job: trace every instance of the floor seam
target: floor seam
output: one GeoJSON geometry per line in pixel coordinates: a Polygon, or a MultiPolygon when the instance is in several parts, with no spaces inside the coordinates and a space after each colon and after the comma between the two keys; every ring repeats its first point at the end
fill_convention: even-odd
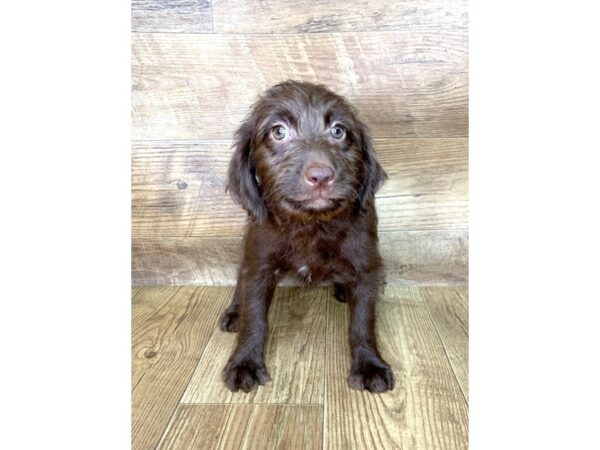
{"type": "Polygon", "coordinates": [[[328,362],[328,349],[330,341],[329,336],[330,308],[330,300],[332,299],[327,298],[326,301],[325,331],[325,355],[323,375],[323,406],[322,410],[323,412],[322,435],[322,450],[325,450],[325,439],[327,427],[327,373],[329,365],[328,362]]]}

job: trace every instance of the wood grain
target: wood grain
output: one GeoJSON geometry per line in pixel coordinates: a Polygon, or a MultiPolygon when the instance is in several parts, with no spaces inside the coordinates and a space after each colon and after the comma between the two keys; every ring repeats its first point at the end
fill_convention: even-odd
{"type": "Polygon", "coordinates": [[[132,154],[132,236],[241,236],[247,214],[232,201],[225,191],[227,169],[232,152],[230,142],[203,142],[199,143],[156,143],[134,144],[132,154]]]}
{"type": "Polygon", "coordinates": [[[180,405],[158,449],[166,449],[274,449],[291,450],[322,449],[322,435],[323,413],[321,406],[257,405],[180,405]]]}
{"type": "Polygon", "coordinates": [[[241,238],[193,238],[132,238],[132,284],[137,285],[183,285],[190,284],[216,286],[233,286],[237,279],[237,270],[241,257],[241,238]]]}
{"type": "MultiPolygon", "coordinates": [[[[221,285],[230,286],[236,283],[238,265],[241,258],[241,238],[203,238],[199,237],[181,238],[133,238],[132,281],[134,285],[152,285],[156,284],[169,285],[221,285]]],[[[405,285],[465,285],[468,281],[468,230],[433,230],[431,231],[406,231],[386,233],[380,233],[380,250],[384,260],[387,282],[392,285],[396,284],[405,285]]]]}
{"type": "Polygon", "coordinates": [[[347,337],[348,315],[346,305],[333,302],[328,304],[327,356],[326,375],[325,440],[327,448],[362,449],[382,448],[429,449],[468,449],[468,427],[467,406],[421,295],[418,288],[387,288],[379,303],[378,318],[378,338],[382,355],[392,367],[395,373],[396,387],[392,392],[378,395],[351,390],[346,383],[347,371],[350,365],[347,337]]]}
{"type": "Polygon", "coordinates": [[[464,285],[468,283],[468,231],[464,230],[415,231],[380,233],[379,238],[379,248],[384,261],[386,280],[390,285],[464,285]]]}
{"type": "Polygon", "coordinates": [[[132,21],[132,31],[137,32],[157,32],[161,31],[170,32],[194,32],[198,33],[207,32],[212,32],[212,21],[210,0],[132,0],[132,9],[131,13],[132,21]]]}
{"type": "Polygon", "coordinates": [[[449,359],[466,399],[468,400],[468,346],[469,332],[468,309],[468,290],[464,287],[451,288],[429,287],[423,287],[421,291],[437,330],[442,340],[449,359]]]}
{"type": "Polygon", "coordinates": [[[378,160],[386,171],[389,177],[378,193],[378,197],[409,196],[420,196],[434,194],[450,194],[457,199],[466,199],[468,195],[468,138],[439,138],[427,139],[412,138],[410,139],[374,139],[374,145],[378,160]]]}
{"type": "Polygon", "coordinates": [[[182,398],[182,403],[284,403],[323,404],[323,371],[325,360],[325,329],[326,301],[332,301],[326,289],[277,288],[269,314],[269,333],[265,349],[265,359],[272,381],[249,394],[241,392],[233,393],[226,389],[221,379],[221,372],[235,344],[235,334],[222,332],[214,333],[182,398]]]}
{"type": "Polygon", "coordinates": [[[431,194],[385,197],[376,197],[376,206],[379,218],[379,231],[454,229],[467,228],[468,208],[468,199],[458,198],[452,193],[443,194],[431,194]]]}
{"type": "Polygon", "coordinates": [[[229,139],[259,93],[269,86],[288,78],[324,83],[355,103],[376,138],[403,137],[466,137],[468,132],[468,80],[467,33],[465,29],[446,30],[407,30],[386,32],[346,33],[318,33],[307,35],[251,35],[135,33],[132,37],[132,72],[133,82],[132,105],[132,138],[138,140],[207,139],[229,139]]]}
{"type": "MultiPolygon", "coordinates": [[[[229,141],[198,142],[152,142],[134,144],[132,152],[132,232],[134,237],[149,236],[241,236],[247,214],[225,194],[227,168],[232,153],[229,141]]],[[[468,227],[468,160],[467,139],[381,139],[374,141],[378,158],[390,177],[376,196],[381,231],[436,229],[459,229],[468,227]]]]}
{"type": "Polygon", "coordinates": [[[234,291],[230,288],[204,288],[182,287],[175,288],[153,287],[133,288],[132,313],[132,444],[135,449],[154,449],[167,426],[192,375],[204,348],[214,330],[218,315],[234,291]]]}
{"type": "Polygon", "coordinates": [[[251,394],[231,394],[220,381],[219,374],[233,344],[234,335],[218,331],[216,318],[232,294],[233,288],[154,287],[133,289],[133,377],[133,420],[132,447],[136,449],[239,448],[331,448],[467,449],[468,407],[449,360],[451,342],[464,347],[464,338],[456,339],[452,333],[465,335],[466,323],[467,293],[465,289],[397,287],[387,286],[378,306],[378,337],[381,353],[394,369],[397,387],[391,392],[377,395],[351,390],[345,383],[350,360],[347,338],[348,307],[333,300],[330,288],[297,289],[289,288],[278,289],[270,316],[271,329],[266,354],[273,381],[251,394]],[[192,360],[198,361],[197,369],[182,396],[194,365],[192,360]]]}
{"type": "Polygon", "coordinates": [[[243,0],[213,0],[214,27],[217,32],[240,33],[304,33],[342,31],[379,31],[426,28],[437,29],[467,26],[467,0],[446,1],[442,0],[379,0],[375,2],[364,0],[350,2],[346,0],[317,1],[309,0],[284,0],[255,2],[243,0]]]}

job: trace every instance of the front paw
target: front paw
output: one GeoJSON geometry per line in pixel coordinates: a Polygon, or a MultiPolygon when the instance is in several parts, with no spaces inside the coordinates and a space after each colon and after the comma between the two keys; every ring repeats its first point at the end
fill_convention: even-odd
{"type": "Polygon", "coordinates": [[[239,327],[238,325],[239,321],[239,313],[237,309],[233,309],[227,308],[222,314],[219,320],[219,325],[222,330],[228,332],[237,332],[239,327]]]}
{"type": "Polygon", "coordinates": [[[258,384],[263,385],[271,379],[263,361],[255,361],[250,359],[246,359],[238,362],[230,360],[227,364],[223,371],[222,378],[229,389],[234,392],[240,389],[247,393],[251,391],[258,384]]]}
{"type": "Polygon", "coordinates": [[[353,363],[348,379],[348,383],[351,388],[359,390],[367,390],[374,393],[379,393],[394,389],[394,378],[393,373],[389,365],[380,358],[374,356],[362,361],[353,363]]]}

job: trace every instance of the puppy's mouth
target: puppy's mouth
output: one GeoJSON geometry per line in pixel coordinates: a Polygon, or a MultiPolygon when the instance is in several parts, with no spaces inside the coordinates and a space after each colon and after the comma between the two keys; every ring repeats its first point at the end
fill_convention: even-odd
{"type": "Polygon", "coordinates": [[[320,212],[338,209],[343,204],[344,200],[340,198],[335,198],[320,194],[313,195],[308,198],[298,199],[285,199],[285,202],[294,209],[299,210],[320,212]]]}
{"type": "Polygon", "coordinates": [[[339,201],[334,200],[326,198],[318,198],[298,202],[296,202],[296,206],[300,209],[319,211],[325,210],[334,209],[339,205],[339,201]]]}

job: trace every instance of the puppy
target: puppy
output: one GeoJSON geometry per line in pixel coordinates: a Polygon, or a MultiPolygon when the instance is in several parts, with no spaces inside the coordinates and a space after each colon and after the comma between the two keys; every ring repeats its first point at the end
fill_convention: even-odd
{"type": "Polygon", "coordinates": [[[322,86],[304,82],[286,81],[267,90],[254,105],[250,113],[235,134],[234,152],[228,172],[228,192],[248,213],[242,261],[232,302],[219,319],[221,330],[238,333],[237,345],[223,371],[223,379],[229,390],[250,392],[257,384],[263,384],[270,379],[264,360],[263,350],[268,327],[267,315],[276,285],[282,276],[293,274],[306,284],[333,283],[335,296],[339,301],[348,303],[350,310],[349,338],[351,361],[348,383],[352,388],[380,393],[394,388],[393,372],[378,352],[375,333],[375,306],[383,282],[382,261],[378,250],[377,219],[374,203],[374,195],[387,176],[376,160],[367,128],[359,119],[355,110],[345,99],[322,86]]]}

